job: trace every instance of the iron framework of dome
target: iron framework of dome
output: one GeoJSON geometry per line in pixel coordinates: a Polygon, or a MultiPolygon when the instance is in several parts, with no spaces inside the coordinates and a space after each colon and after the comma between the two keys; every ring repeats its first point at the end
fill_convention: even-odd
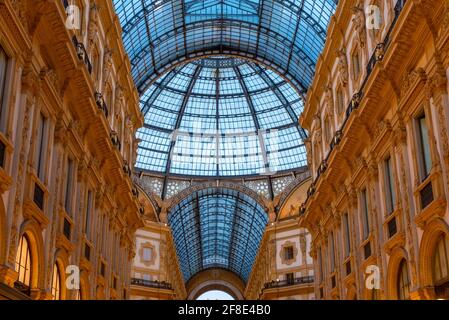
{"type": "Polygon", "coordinates": [[[145,126],[137,134],[141,140],[136,167],[150,172],[189,176],[228,177],[268,174],[299,168],[307,163],[303,142],[306,133],[296,124],[303,107],[300,96],[304,95],[312,80],[316,61],[325,41],[328,22],[336,6],[337,0],[157,0],[113,0],[122,28],[123,41],[131,62],[133,77],[141,97],[141,107],[145,117],[145,126]],[[230,58],[223,55],[233,55],[241,58],[230,58]],[[275,74],[282,74],[287,81],[275,74]],[[220,54],[221,58],[209,57],[220,54]]]}
{"type": "Polygon", "coordinates": [[[308,89],[314,74],[315,64],[324,44],[329,20],[336,7],[337,0],[113,0],[123,31],[123,41],[131,61],[133,77],[139,92],[143,93],[154,80],[177,63],[201,56],[216,54],[233,54],[248,57],[271,67],[287,77],[299,89],[304,92],[308,89]]]}
{"type": "MultiPolygon", "coordinates": [[[[193,186],[194,181],[212,177],[241,179],[245,183],[259,184],[245,179],[253,179],[255,175],[266,175],[270,199],[274,194],[271,174],[282,171],[291,172],[306,165],[306,155],[303,143],[306,133],[298,124],[298,118],[303,108],[303,99],[314,75],[316,62],[325,42],[328,23],[336,7],[337,0],[113,0],[122,29],[123,42],[130,59],[134,81],[141,98],[141,108],[145,118],[145,126],[138,131],[139,145],[136,169],[157,177],[162,201],[170,197],[167,187],[173,179],[188,179],[193,186]]],[[[247,281],[267,222],[267,216],[262,207],[251,197],[229,189],[210,188],[191,193],[170,211],[168,218],[173,234],[180,263],[186,281],[195,274],[209,267],[227,268],[247,281]]],[[[217,179],[217,186],[223,181],[217,179]]]]}
{"type": "Polygon", "coordinates": [[[177,175],[226,177],[233,176],[270,174],[277,172],[306,166],[306,152],[302,141],[306,136],[305,132],[298,124],[298,118],[303,108],[302,99],[288,83],[275,73],[251,62],[235,58],[215,57],[197,60],[175,68],[161,78],[147,90],[141,98],[142,111],[145,117],[145,126],[138,131],[138,138],[142,140],[139,146],[136,167],[143,170],[177,175]]]}
{"type": "Polygon", "coordinates": [[[261,206],[252,198],[235,190],[216,188],[199,190],[183,200],[169,212],[169,223],[172,229],[177,252],[185,282],[200,271],[211,268],[225,268],[233,272],[246,282],[250,273],[268,220],[267,215],[261,206]]]}

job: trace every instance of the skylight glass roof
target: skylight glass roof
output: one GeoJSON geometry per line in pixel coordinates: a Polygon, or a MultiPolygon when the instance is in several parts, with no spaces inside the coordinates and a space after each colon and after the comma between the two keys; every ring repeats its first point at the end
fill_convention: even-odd
{"type": "Polygon", "coordinates": [[[228,189],[212,188],[198,191],[183,200],[169,212],[168,218],[173,234],[175,244],[184,280],[188,281],[193,275],[207,268],[224,268],[234,272],[244,281],[248,280],[268,219],[262,207],[254,200],[248,196],[237,191],[228,189]]]}
{"type": "Polygon", "coordinates": [[[231,57],[218,56],[196,60],[174,68],[155,82],[141,97],[141,106],[145,119],[145,126],[138,131],[137,137],[141,140],[139,145],[136,167],[144,170],[175,175],[227,177],[231,176],[271,174],[278,172],[306,166],[306,151],[303,143],[306,133],[298,124],[298,119],[303,109],[303,100],[289,83],[274,72],[249,61],[231,57]]]}
{"type": "Polygon", "coordinates": [[[123,41],[130,58],[133,76],[140,93],[144,92],[152,82],[175,64],[195,57],[213,54],[235,54],[254,59],[275,69],[286,76],[296,87],[306,91],[310,84],[314,73],[315,64],[325,42],[328,22],[336,7],[336,0],[113,0],[123,31],[123,41]]]}

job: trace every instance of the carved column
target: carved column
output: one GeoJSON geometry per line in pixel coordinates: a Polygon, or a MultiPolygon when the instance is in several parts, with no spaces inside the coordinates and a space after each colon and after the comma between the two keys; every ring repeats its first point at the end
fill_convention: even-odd
{"type": "Polygon", "coordinates": [[[440,63],[438,58],[436,57],[438,69],[429,77],[426,88],[427,92],[427,98],[429,99],[430,109],[437,114],[434,118],[438,121],[434,126],[434,135],[437,141],[436,141],[440,146],[442,161],[442,167],[444,186],[444,191],[447,199],[449,196],[449,192],[447,186],[449,182],[449,150],[448,115],[449,101],[447,89],[448,81],[442,65],[440,63]]]}
{"type": "MultiPolygon", "coordinates": [[[[14,180],[15,182],[15,194],[12,200],[13,205],[12,212],[12,219],[7,261],[8,264],[13,267],[15,264],[16,251],[18,246],[20,221],[22,213],[22,208],[24,196],[24,183],[26,180],[27,166],[30,155],[30,140],[32,133],[32,120],[39,90],[39,84],[37,75],[33,71],[29,62],[27,62],[22,72],[22,92],[21,96],[20,107],[23,111],[23,117],[19,122],[19,128],[21,127],[21,133],[16,142],[20,149],[19,153],[14,155],[14,161],[17,161],[17,175],[14,180]]],[[[26,52],[25,61],[31,61],[32,56],[32,52],[26,52]]]]}
{"type": "Polygon", "coordinates": [[[401,120],[395,126],[393,135],[394,137],[393,143],[395,152],[399,166],[399,171],[396,175],[399,181],[399,186],[396,197],[401,198],[402,219],[404,224],[404,229],[406,237],[406,245],[409,252],[411,281],[412,288],[416,285],[418,280],[417,273],[417,263],[416,259],[417,247],[415,247],[416,232],[414,223],[411,218],[412,214],[411,207],[414,199],[409,197],[410,192],[413,188],[407,176],[407,169],[409,169],[409,162],[407,159],[407,134],[406,129],[401,120]]]}
{"type": "Polygon", "coordinates": [[[361,259],[359,245],[359,238],[357,237],[359,228],[358,222],[358,199],[356,190],[353,185],[347,185],[346,190],[348,201],[348,213],[350,225],[350,234],[352,262],[352,269],[356,279],[356,284],[357,296],[360,297],[362,296],[364,285],[364,270],[360,270],[361,263],[361,259]]]}

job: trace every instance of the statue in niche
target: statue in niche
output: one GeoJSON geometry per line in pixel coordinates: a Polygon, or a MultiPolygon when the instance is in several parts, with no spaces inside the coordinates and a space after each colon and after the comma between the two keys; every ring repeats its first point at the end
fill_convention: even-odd
{"type": "Polygon", "coordinates": [[[95,2],[91,5],[89,16],[88,38],[89,42],[89,45],[91,48],[97,36],[98,30],[98,8],[95,2]]]}
{"type": "Polygon", "coordinates": [[[105,50],[104,57],[104,69],[103,74],[104,72],[104,77],[103,82],[106,83],[107,83],[111,75],[112,71],[112,55],[113,53],[111,49],[106,48],[105,50]]]}
{"type": "Polygon", "coordinates": [[[364,48],[365,47],[366,39],[366,23],[364,10],[362,4],[358,3],[355,7],[351,8],[354,16],[352,20],[354,24],[357,35],[358,40],[359,42],[360,48],[364,48]]]}
{"type": "Polygon", "coordinates": [[[338,63],[339,78],[342,85],[342,86],[346,87],[348,83],[349,76],[348,65],[346,54],[346,49],[343,48],[337,51],[338,63]]]}
{"type": "Polygon", "coordinates": [[[160,221],[163,223],[167,224],[168,222],[168,211],[166,205],[162,205],[160,213],[160,221]]]}
{"type": "Polygon", "coordinates": [[[292,204],[290,207],[290,209],[288,215],[290,217],[295,216],[298,211],[297,207],[296,206],[292,204]]]}

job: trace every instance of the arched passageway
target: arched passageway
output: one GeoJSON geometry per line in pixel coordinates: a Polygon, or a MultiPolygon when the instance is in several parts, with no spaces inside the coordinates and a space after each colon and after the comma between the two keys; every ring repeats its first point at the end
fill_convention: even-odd
{"type": "Polygon", "coordinates": [[[243,283],[248,280],[268,219],[267,214],[258,202],[250,197],[235,190],[220,188],[210,188],[197,191],[184,199],[169,212],[168,217],[169,226],[171,227],[182,273],[186,282],[202,271],[213,268],[227,269],[240,278],[243,283]]]}

